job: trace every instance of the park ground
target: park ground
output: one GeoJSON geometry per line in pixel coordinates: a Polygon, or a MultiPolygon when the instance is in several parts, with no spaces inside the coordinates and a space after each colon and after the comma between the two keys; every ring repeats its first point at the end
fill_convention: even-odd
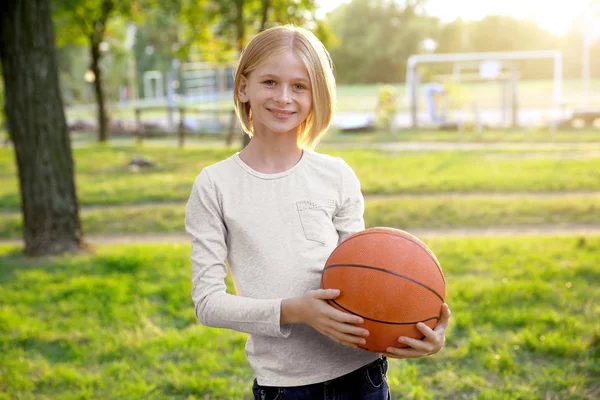
{"type": "MultiPolygon", "coordinates": [[[[343,157],[356,171],[366,198],[366,226],[391,226],[415,233],[427,243],[440,259],[448,284],[448,299],[453,315],[445,349],[436,356],[417,360],[392,360],[388,379],[395,399],[594,399],[600,397],[600,332],[598,328],[600,288],[600,132],[526,130],[460,134],[429,131],[351,135],[336,133],[324,140],[317,151],[343,157]]],[[[86,137],[75,139],[76,178],[84,232],[94,251],[75,255],[29,261],[21,256],[19,199],[14,158],[10,147],[0,148],[0,399],[248,399],[252,375],[243,353],[245,334],[203,327],[196,322],[190,297],[189,242],[183,228],[184,206],[195,176],[203,168],[238,151],[211,138],[192,140],[181,150],[171,138],[149,139],[139,146],[130,138],[118,138],[110,145],[95,145],[86,137]],[[129,167],[130,160],[138,155],[153,161],[155,167],[137,170],[129,167]]]]}

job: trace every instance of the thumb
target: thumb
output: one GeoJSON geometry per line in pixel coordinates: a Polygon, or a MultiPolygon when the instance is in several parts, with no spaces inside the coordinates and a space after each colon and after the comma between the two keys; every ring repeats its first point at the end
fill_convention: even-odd
{"type": "Polygon", "coordinates": [[[340,290],[338,289],[319,289],[315,291],[315,293],[314,297],[320,299],[333,299],[339,296],[340,294],[340,290]]]}

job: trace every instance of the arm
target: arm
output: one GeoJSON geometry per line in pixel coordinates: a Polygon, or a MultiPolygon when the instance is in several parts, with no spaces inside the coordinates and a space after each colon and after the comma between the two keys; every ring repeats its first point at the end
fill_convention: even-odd
{"type": "Polygon", "coordinates": [[[226,293],[225,279],[227,274],[227,267],[225,263],[227,256],[226,238],[227,232],[214,183],[211,180],[207,171],[203,170],[195,182],[186,207],[186,230],[192,237],[191,259],[192,263],[192,297],[195,307],[196,316],[202,324],[213,327],[226,328],[249,333],[278,337],[286,337],[289,333],[289,329],[282,328],[280,321],[281,299],[257,299],[233,295],[226,293]]]}
{"type": "Polygon", "coordinates": [[[340,202],[341,206],[334,217],[333,222],[339,235],[338,244],[354,233],[361,231],[365,229],[364,217],[364,198],[362,194],[360,182],[356,175],[349,165],[340,158],[341,180],[341,188],[340,192],[341,198],[340,202]]]}

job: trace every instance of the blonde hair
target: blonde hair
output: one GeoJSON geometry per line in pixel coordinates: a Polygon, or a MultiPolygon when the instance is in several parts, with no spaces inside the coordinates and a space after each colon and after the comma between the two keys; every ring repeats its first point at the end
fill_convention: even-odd
{"type": "Polygon", "coordinates": [[[301,59],[307,69],[311,86],[312,104],[308,117],[299,127],[297,137],[298,145],[302,148],[313,149],[321,136],[326,132],[332,120],[335,103],[335,80],[333,74],[333,65],[328,52],[320,40],[308,30],[290,25],[284,25],[268,29],[254,36],[243,51],[236,67],[233,90],[235,110],[245,133],[252,137],[253,133],[252,115],[249,102],[241,102],[238,93],[242,76],[246,76],[259,67],[262,62],[269,56],[291,50],[301,59]]]}

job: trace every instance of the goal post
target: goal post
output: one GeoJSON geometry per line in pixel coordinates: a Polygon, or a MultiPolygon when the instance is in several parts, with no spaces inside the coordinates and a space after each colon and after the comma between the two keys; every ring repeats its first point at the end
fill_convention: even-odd
{"type": "Polygon", "coordinates": [[[562,107],[562,81],[563,77],[562,62],[562,52],[559,50],[540,50],[538,51],[485,52],[472,53],[419,54],[410,56],[407,62],[406,75],[406,83],[407,97],[409,104],[411,125],[414,129],[419,126],[418,119],[418,89],[419,81],[417,71],[417,67],[424,64],[474,62],[503,61],[510,61],[540,59],[549,59],[553,61],[553,103],[558,110],[562,107]]]}

